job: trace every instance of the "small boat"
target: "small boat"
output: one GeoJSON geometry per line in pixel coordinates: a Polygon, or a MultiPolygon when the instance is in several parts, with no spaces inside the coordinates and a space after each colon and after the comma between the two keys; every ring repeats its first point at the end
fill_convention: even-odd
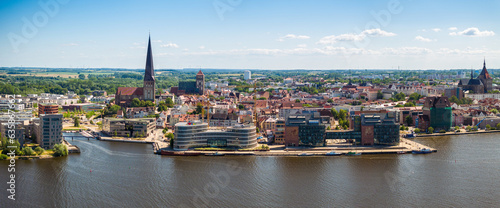
{"type": "Polygon", "coordinates": [[[406,151],[398,151],[397,154],[406,154],[406,151]]]}
{"type": "Polygon", "coordinates": [[[225,154],[217,152],[213,153],[210,153],[204,155],[206,156],[225,156],[225,154]]]}
{"type": "Polygon", "coordinates": [[[407,134],[406,133],[405,138],[415,138],[416,136],[416,134],[414,133],[409,133],[411,134],[407,134]]]}
{"type": "Polygon", "coordinates": [[[413,150],[412,153],[415,154],[425,154],[432,153],[432,150],[425,148],[424,148],[420,150],[413,150]]]}
{"type": "Polygon", "coordinates": [[[312,156],[315,154],[309,153],[301,153],[296,156],[312,156]]]}
{"type": "Polygon", "coordinates": [[[361,153],[351,152],[349,152],[344,155],[349,156],[357,156],[361,155],[361,153]]]}
{"type": "Polygon", "coordinates": [[[342,155],[342,153],[338,153],[334,151],[333,151],[326,153],[325,156],[338,156],[342,155]]]}

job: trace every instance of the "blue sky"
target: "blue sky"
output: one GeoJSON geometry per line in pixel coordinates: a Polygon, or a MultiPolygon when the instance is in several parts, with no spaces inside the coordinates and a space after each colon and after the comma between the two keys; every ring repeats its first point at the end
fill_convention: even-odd
{"type": "Polygon", "coordinates": [[[0,66],[119,68],[144,68],[148,33],[151,33],[155,68],[175,68],[290,69],[397,69],[432,69],[481,68],[485,56],[488,68],[500,68],[500,13],[500,1],[433,1],[429,0],[337,1],[316,0],[312,1],[284,0],[280,1],[260,0],[187,0],[177,1],[155,0],[148,1],[112,0],[107,1],[57,0],[24,1],[1,0],[0,5],[0,66]]]}

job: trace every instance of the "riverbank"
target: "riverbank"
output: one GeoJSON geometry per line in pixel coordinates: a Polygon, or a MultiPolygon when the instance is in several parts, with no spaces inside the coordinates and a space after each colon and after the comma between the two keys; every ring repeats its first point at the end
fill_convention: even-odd
{"type": "Polygon", "coordinates": [[[500,133],[500,130],[477,130],[479,131],[461,132],[450,132],[442,133],[424,134],[417,134],[416,137],[427,137],[442,136],[446,136],[463,135],[480,134],[498,133],[500,133]]]}
{"type": "MultiPolygon", "coordinates": [[[[342,155],[346,155],[348,153],[373,154],[400,154],[411,153],[414,151],[419,151],[423,149],[428,149],[432,152],[437,152],[437,149],[432,148],[416,142],[403,138],[401,138],[399,145],[393,146],[361,146],[359,147],[355,146],[335,145],[324,147],[315,147],[311,148],[301,147],[285,147],[282,145],[276,145],[284,148],[274,149],[272,144],[269,151],[250,150],[240,151],[235,150],[223,151],[198,151],[194,150],[180,151],[175,151],[163,149],[166,154],[172,153],[168,156],[190,156],[194,155],[217,156],[221,156],[225,155],[230,156],[299,156],[302,154],[309,156],[327,156],[327,153],[334,151],[342,155]]],[[[156,153],[161,154],[161,151],[156,153]]]]}

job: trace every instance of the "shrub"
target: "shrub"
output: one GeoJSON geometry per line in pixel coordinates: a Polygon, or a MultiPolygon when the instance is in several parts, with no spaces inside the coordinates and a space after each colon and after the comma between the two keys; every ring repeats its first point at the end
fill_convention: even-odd
{"type": "Polygon", "coordinates": [[[0,154],[0,160],[5,160],[9,157],[8,156],[4,154],[0,154]]]}
{"type": "Polygon", "coordinates": [[[419,128],[415,128],[414,131],[416,133],[420,133],[420,129],[419,128]]]}
{"type": "Polygon", "coordinates": [[[446,133],[446,131],[444,130],[440,130],[439,133],[446,133]]]}
{"type": "Polygon", "coordinates": [[[68,155],[68,150],[66,145],[61,144],[58,144],[54,145],[53,152],[54,150],[54,156],[58,157],[60,156],[64,156],[68,155]]]}
{"type": "Polygon", "coordinates": [[[42,148],[38,146],[39,147],[36,147],[34,151],[37,153],[35,154],[41,155],[45,150],[42,148]]]}
{"type": "Polygon", "coordinates": [[[433,127],[429,127],[428,129],[428,133],[432,134],[433,132],[434,134],[434,128],[433,127]]]}
{"type": "Polygon", "coordinates": [[[36,154],[31,147],[25,147],[23,148],[22,149],[22,153],[27,156],[33,155],[36,154]]]}

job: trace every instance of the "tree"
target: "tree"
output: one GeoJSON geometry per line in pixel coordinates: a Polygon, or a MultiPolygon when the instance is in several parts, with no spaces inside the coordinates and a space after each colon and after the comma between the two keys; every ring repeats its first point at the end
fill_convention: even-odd
{"type": "Polygon", "coordinates": [[[331,112],[333,117],[336,119],[339,117],[337,117],[338,115],[337,116],[338,113],[335,108],[331,108],[331,112]]]}
{"type": "Polygon", "coordinates": [[[473,129],[475,131],[479,130],[478,129],[478,126],[474,126],[473,129]]]}
{"type": "Polygon", "coordinates": [[[418,100],[423,97],[419,94],[417,93],[413,93],[409,96],[409,100],[418,100]]]}
{"type": "Polygon", "coordinates": [[[78,77],[79,79],[84,80],[85,79],[85,75],[83,74],[79,74],[78,77]]]}
{"type": "Polygon", "coordinates": [[[117,135],[117,131],[115,129],[114,134],[115,138],[117,135]]]}
{"type": "Polygon", "coordinates": [[[45,150],[39,146],[38,146],[33,150],[35,151],[37,155],[39,155],[43,154],[43,153],[45,150]]]}
{"type": "Polygon", "coordinates": [[[460,101],[459,100],[454,94],[449,100],[451,103],[455,103],[459,104],[460,101]]]}
{"type": "Polygon", "coordinates": [[[133,98],[135,99],[132,99],[131,103],[131,107],[140,107],[141,105],[141,101],[137,98],[133,98]]]}
{"type": "Polygon", "coordinates": [[[30,156],[36,154],[31,147],[25,147],[21,150],[23,154],[23,155],[30,156]]]}
{"type": "Polygon", "coordinates": [[[328,125],[327,130],[331,130],[331,127],[329,126],[328,125]]]}
{"type": "Polygon", "coordinates": [[[471,126],[467,126],[466,129],[467,131],[471,131],[471,126]]]}
{"type": "Polygon", "coordinates": [[[383,99],[383,93],[379,90],[377,93],[377,99],[383,99]]]}
{"type": "Polygon", "coordinates": [[[491,128],[492,127],[488,124],[485,126],[487,130],[490,130],[491,128]]]}
{"type": "Polygon", "coordinates": [[[498,114],[500,112],[496,109],[492,109],[489,111],[495,114],[498,114]]]}
{"type": "Polygon", "coordinates": [[[414,131],[416,133],[420,133],[420,129],[419,128],[415,128],[414,131]]]}
{"type": "Polygon", "coordinates": [[[73,118],[74,122],[74,127],[80,127],[80,118],[78,116],[74,116],[73,118]]]}
{"type": "Polygon", "coordinates": [[[166,134],[167,130],[165,129],[163,129],[162,132],[164,134],[166,134]]]}
{"type": "Polygon", "coordinates": [[[458,131],[460,128],[457,126],[455,126],[455,130],[458,131]]]}
{"type": "Polygon", "coordinates": [[[403,105],[399,104],[398,104],[393,107],[403,107],[403,105]]]}
{"type": "Polygon", "coordinates": [[[413,102],[406,102],[404,105],[404,107],[415,107],[415,103],[413,102]]]}
{"type": "Polygon", "coordinates": [[[203,111],[203,105],[200,103],[198,103],[196,107],[196,109],[194,113],[195,114],[201,114],[203,111]]]}
{"type": "Polygon", "coordinates": [[[405,116],[405,121],[407,124],[407,126],[412,126],[413,124],[413,119],[409,114],[406,118],[405,116]]]}
{"type": "Polygon", "coordinates": [[[55,157],[64,156],[68,155],[68,150],[66,145],[60,144],[56,144],[55,146],[54,144],[53,152],[54,150],[54,155],[55,157]]]}
{"type": "Polygon", "coordinates": [[[329,103],[333,103],[333,98],[332,100],[331,98],[326,101],[329,103]]]}
{"type": "Polygon", "coordinates": [[[245,106],[241,104],[239,104],[238,107],[238,109],[242,110],[245,109],[245,106]]]}
{"type": "Polygon", "coordinates": [[[498,130],[500,130],[500,123],[497,123],[496,128],[498,130]]]}
{"type": "Polygon", "coordinates": [[[174,134],[172,133],[167,133],[166,136],[169,140],[173,140],[174,138],[174,134]]]}
{"type": "Polygon", "coordinates": [[[295,102],[296,103],[300,103],[300,99],[296,99],[295,102]]]}
{"type": "Polygon", "coordinates": [[[428,133],[432,134],[433,132],[434,134],[434,128],[433,127],[429,127],[428,129],[428,133]]]}

